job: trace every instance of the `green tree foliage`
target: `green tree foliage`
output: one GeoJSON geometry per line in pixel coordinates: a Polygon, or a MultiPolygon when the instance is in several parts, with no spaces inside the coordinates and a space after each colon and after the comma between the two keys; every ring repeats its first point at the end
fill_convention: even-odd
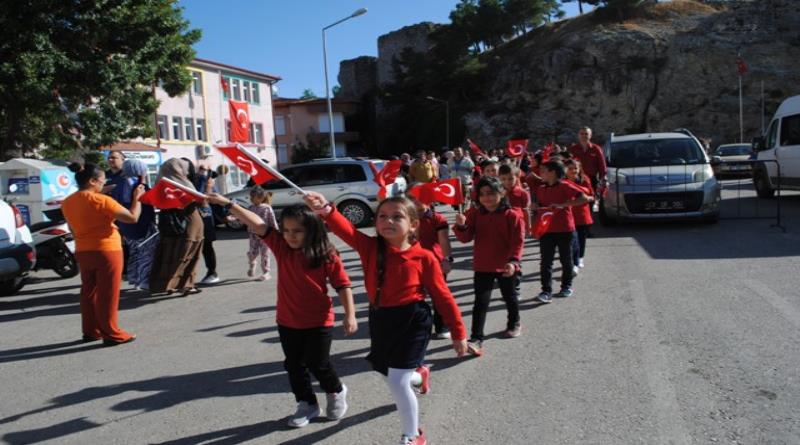
{"type": "Polygon", "coordinates": [[[587,4],[595,7],[599,6],[608,8],[610,10],[615,10],[618,12],[623,13],[627,12],[643,3],[643,0],[561,0],[562,3],[570,3],[578,1],[580,12],[583,13],[583,4],[587,4]]]}
{"type": "Polygon", "coordinates": [[[292,146],[291,163],[296,164],[308,162],[314,159],[325,158],[331,157],[329,138],[326,136],[321,136],[316,133],[309,133],[306,138],[306,142],[302,141],[298,138],[292,146]]]}
{"type": "Polygon", "coordinates": [[[175,96],[188,90],[192,79],[186,67],[195,54],[191,46],[200,39],[201,32],[190,28],[175,0],[1,0],[0,5],[0,160],[27,153],[43,145],[68,158],[77,150],[93,149],[128,138],[154,135],[154,114],[158,105],[153,94],[154,85],[161,84],[168,95],[175,96]]]}
{"type": "Polygon", "coordinates": [[[318,97],[317,96],[312,89],[308,88],[304,90],[303,91],[301,95],[300,98],[301,99],[305,100],[310,99],[315,99],[318,97]]]}

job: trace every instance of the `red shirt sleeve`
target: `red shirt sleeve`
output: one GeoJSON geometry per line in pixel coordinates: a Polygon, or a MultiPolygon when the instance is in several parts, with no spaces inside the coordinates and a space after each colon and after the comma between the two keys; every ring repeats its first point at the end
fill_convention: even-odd
{"type": "Polygon", "coordinates": [[[511,261],[521,262],[525,236],[525,224],[522,216],[518,211],[513,211],[508,213],[511,215],[509,222],[510,245],[508,259],[511,261]]]}
{"type": "Polygon", "coordinates": [[[272,250],[276,257],[276,258],[283,254],[285,246],[285,241],[279,230],[268,226],[266,234],[262,238],[263,242],[272,250]]]}
{"type": "Polygon", "coordinates": [[[332,287],[338,291],[344,288],[351,287],[351,281],[345,269],[341,258],[338,254],[334,253],[329,260],[325,264],[327,277],[332,287]]]}
{"type": "Polygon", "coordinates": [[[466,216],[467,220],[464,228],[460,228],[454,224],[454,233],[456,237],[460,242],[464,243],[468,243],[474,239],[474,233],[475,221],[476,215],[478,210],[474,208],[467,211],[466,216]]]}
{"type": "Polygon", "coordinates": [[[441,314],[444,321],[450,330],[453,340],[462,340],[466,338],[466,330],[462,319],[460,310],[445,281],[439,263],[433,259],[432,254],[424,257],[425,264],[423,270],[427,272],[422,274],[423,284],[430,295],[437,313],[441,314]]]}
{"type": "Polygon", "coordinates": [[[447,230],[449,229],[449,225],[446,218],[442,215],[438,213],[437,212],[434,216],[435,221],[434,222],[434,226],[436,233],[440,230],[447,230]]]}
{"type": "Polygon", "coordinates": [[[597,145],[593,146],[595,147],[597,154],[598,172],[600,176],[604,178],[607,174],[607,166],[603,151],[601,147],[597,145]]]}
{"type": "Polygon", "coordinates": [[[331,212],[323,218],[332,232],[361,255],[366,255],[370,250],[374,240],[370,237],[359,231],[334,207],[331,212]]]}

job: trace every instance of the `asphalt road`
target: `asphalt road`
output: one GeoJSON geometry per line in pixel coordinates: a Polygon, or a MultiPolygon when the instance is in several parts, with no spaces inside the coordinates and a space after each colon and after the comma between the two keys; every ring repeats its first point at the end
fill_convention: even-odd
{"type": "MultiPolygon", "coordinates": [[[[447,341],[432,341],[428,357],[433,369],[432,393],[421,398],[422,423],[432,444],[490,443],[507,444],[800,444],[800,196],[788,193],[782,201],[786,233],[770,227],[769,220],[724,220],[716,225],[681,223],[596,228],[588,248],[587,265],[575,283],[576,296],[541,307],[531,300],[538,291],[538,246],[529,240],[525,253],[522,315],[523,337],[510,340],[499,339],[505,317],[502,299],[495,295],[487,325],[486,355],[479,359],[456,359],[447,341]]],[[[349,249],[342,254],[356,286],[360,327],[357,336],[345,339],[338,330],[332,351],[334,363],[350,390],[350,413],[338,423],[320,420],[299,431],[285,428],[285,419],[294,409],[275,328],[275,284],[244,281],[246,242],[242,233],[223,232],[216,245],[224,282],[190,298],[150,297],[134,291],[123,292],[121,326],[139,335],[135,343],[113,348],[79,344],[78,279],[60,280],[40,272],[18,296],[0,299],[0,440],[7,443],[110,444],[313,444],[392,444],[400,438],[399,421],[382,377],[368,369],[365,300],[358,260],[349,249]]],[[[458,262],[449,282],[469,325],[472,296],[468,258],[471,247],[455,243],[458,262]]],[[[752,214],[769,214],[771,202],[755,200],[746,188],[739,206],[734,182],[726,185],[725,216],[752,214]]]]}

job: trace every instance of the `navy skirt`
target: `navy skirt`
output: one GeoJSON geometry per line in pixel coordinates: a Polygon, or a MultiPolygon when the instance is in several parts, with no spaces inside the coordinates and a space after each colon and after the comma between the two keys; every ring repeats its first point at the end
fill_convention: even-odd
{"type": "Polygon", "coordinates": [[[367,360],[371,362],[373,369],[384,375],[388,375],[388,368],[407,369],[415,369],[423,364],[427,347],[429,342],[433,321],[430,307],[424,300],[404,306],[370,308],[369,317],[369,326],[371,341],[371,345],[367,360]]]}

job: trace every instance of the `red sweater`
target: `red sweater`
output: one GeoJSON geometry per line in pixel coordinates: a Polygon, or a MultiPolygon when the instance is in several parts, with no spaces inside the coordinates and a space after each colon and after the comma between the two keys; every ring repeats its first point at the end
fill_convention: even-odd
{"type": "Polygon", "coordinates": [[[607,167],[603,151],[601,147],[591,142],[586,150],[579,144],[576,143],[567,150],[581,162],[581,167],[585,175],[590,178],[594,178],[598,175],[605,177],[607,173],[607,167]]]}
{"type": "MultiPolygon", "coordinates": [[[[408,250],[402,251],[385,243],[384,268],[385,274],[380,296],[380,307],[402,306],[425,300],[426,292],[432,298],[436,311],[441,314],[446,324],[450,329],[454,340],[462,340],[466,338],[466,332],[459,308],[444,279],[440,264],[432,252],[426,250],[418,243],[413,244],[408,250]]],[[[332,232],[357,251],[360,257],[365,277],[365,286],[369,300],[372,305],[376,304],[378,269],[377,263],[378,243],[376,237],[369,236],[359,231],[343,216],[334,207],[331,212],[324,218],[332,232]]]]}
{"type": "MultiPolygon", "coordinates": [[[[537,191],[537,202],[540,207],[548,207],[565,203],[578,197],[580,193],[577,189],[576,185],[559,181],[552,186],[545,184],[539,187],[537,191]]],[[[547,233],[558,233],[571,232],[575,231],[575,223],[571,207],[555,209],[547,233]]],[[[539,209],[536,215],[540,215],[543,209],[539,209]]]]}
{"type": "Polygon", "coordinates": [[[327,282],[336,290],[352,286],[338,254],[332,254],[329,260],[316,269],[309,269],[306,265],[306,257],[301,250],[291,248],[277,230],[269,229],[263,240],[273,252],[277,260],[278,274],[277,323],[282,326],[295,329],[306,329],[320,327],[329,327],[334,325],[334,316],[333,305],[327,291],[327,282]]]}
{"type": "MultiPolygon", "coordinates": [[[[543,183],[541,180],[532,173],[530,173],[526,176],[525,181],[528,186],[531,198],[535,197],[536,192],[543,183]]],[[[538,170],[536,173],[538,174],[538,170]]]]}
{"type": "Polygon", "coordinates": [[[528,209],[530,205],[530,196],[528,192],[518,185],[512,189],[508,190],[506,196],[508,200],[510,205],[515,208],[528,209]]]}
{"type": "Polygon", "coordinates": [[[443,229],[447,235],[449,228],[449,224],[444,216],[430,209],[425,213],[420,216],[420,225],[418,231],[418,238],[421,246],[426,249],[434,253],[435,258],[440,262],[445,258],[439,240],[439,234],[443,229]]]}
{"type": "Polygon", "coordinates": [[[503,272],[506,264],[515,263],[518,267],[522,257],[525,230],[522,214],[511,206],[502,206],[491,212],[482,207],[470,209],[466,215],[467,220],[464,227],[454,226],[454,232],[457,239],[464,243],[474,240],[473,253],[473,270],[477,272],[489,272],[494,273],[503,272]]]}
{"type": "MultiPolygon", "coordinates": [[[[590,204],[586,203],[579,206],[576,206],[572,208],[573,215],[576,226],[584,226],[593,224],[593,221],[590,204]]],[[[581,182],[569,181],[568,179],[570,185],[574,185],[580,192],[588,196],[593,196],[593,190],[590,181],[586,176],[581,177],[581,182]]]]}

